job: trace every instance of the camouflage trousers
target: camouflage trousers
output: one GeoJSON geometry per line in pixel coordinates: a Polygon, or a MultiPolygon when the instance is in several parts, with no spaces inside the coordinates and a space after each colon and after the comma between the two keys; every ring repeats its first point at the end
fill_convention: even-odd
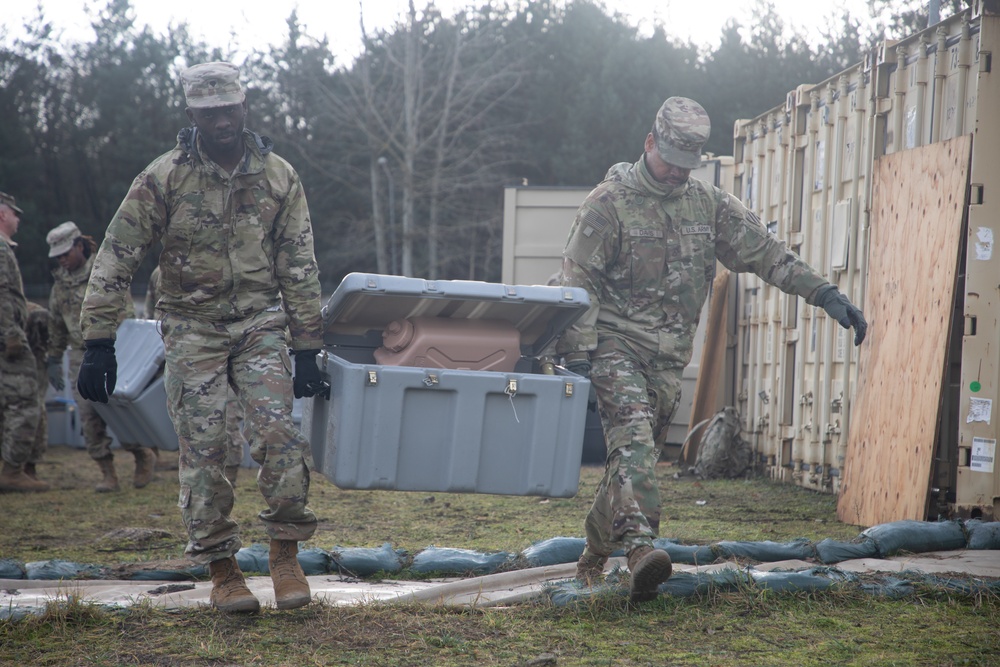
{"type": "Polygon", "coordinates": [[[244,418],[244,410],[234,391],[230,386],[228,393],[226,407],[226,424],[228,447],[225,462],[225,467],[238,466],[242,464],[246,439],[242,431],[242,422],[244,418]]]}
{"type": "Polygon", "coordinates": [[[263,312],[240,321],[225,323],[210,323],[175,314],[164,314],[160,320],[165,349],[165,384],[169,414],[179,438],[179,505],[188,534],[187,556],[197,563],[205,563],[233,555],[242,547],[238,525],[231,517],[234,500],[233,489],[223,473],[230,441],[227,432],[227,388],[232,387],[245,411],[245,429],[252,459],[260,465],[256,481],[268,508],[258,514],[270,539],[306,541],[315,533],[317,521],[307,502],[312,463],[310,446],[292,422],[292,374],[285,336],[287,317],[284,312],[263,312]]]}
{"type": "Polygon", "coordinates": [[[28,463],[37,464],[44,458],[48,445],[47,411],[45,398],[48,388],[47,360],[44,354],[39,357],[35,357],[35,363],[37,383],[36,395],[39,413],[32,447],[27,460],[28,463]]]}
{"type": "Polygon", "coordinates": [[[602,339],[591,356],[592,366],[591,380],[595,387],[608,451],[605,473],[597,488],[593,503],[585,522],[586,544],[585,552],[597,557],[609,556],[619,546],[627,553],[639,546],[649,546],[658,534],[661,510],[655,467],[668,427],[680,401],[682,369],[654,369],[621,343],[612,339],[602,339]]]}
{"type": "Polygon", "coordinates": [[[36,431],[42,412],[39,407],[38,392],[38,376],[34,357],[27,348],[18,358],[6,360],[4,350],[0,350],[0,453],[4,462],[19,467],[30,461],[36,438],[36,431]]]}
{"type": "MultiPolygon", "coordinates": [[[[99,414],[91,402],[83,398],[77,388],[76,383],[85,350],[71,349],[69,353],[69,381],[77,407],[77,413],[80,420],[85,445],[89,456],[96,461],[112,455],[112,448],[113,440],[108,431],[107,424],[99,414]]],[[[128,451],[134,451],[142,446],[138,443],[121,443],[122,448],[128,451]]]]}

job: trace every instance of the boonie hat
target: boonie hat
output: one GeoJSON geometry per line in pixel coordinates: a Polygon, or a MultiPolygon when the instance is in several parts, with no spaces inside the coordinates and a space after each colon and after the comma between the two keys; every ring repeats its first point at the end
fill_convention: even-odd
{"type": "Polygon", "coordinates": [[[70,251],[74,244],[76,239],[81,237],[81,233],[77,226],[74,222],[68,221],[59,225],[47,234],[46,239],[50,247],[49,257],[52,258],[58,257],[70,251]]]}
{"type": "Polygon", "coordinates": [[[688,169],[694,169],[700,167],[702,148],[709,138],[711,127],[709,116],[702,106],[693,100],[682,97],[669,97],[663,104],[659,110],[655,119],[656,145],[661,158],[669,164],[688,169]]]}
{"type": "Polygon", "coordinates": [[[187,105],[192,108],[210,108],[240,104],[246,99],[239,81],[240,69],[232,63],[218,61],[196,65],[184,70],[180,75],[184,90],[187,105]]]}
{"type": "Polygon", "coordinates": [[[0,192],[0,204],[5,204],[11,208],[20,215],[23,215],[23,210],[16,206],[14,197],[4,192],[0,192]]]}

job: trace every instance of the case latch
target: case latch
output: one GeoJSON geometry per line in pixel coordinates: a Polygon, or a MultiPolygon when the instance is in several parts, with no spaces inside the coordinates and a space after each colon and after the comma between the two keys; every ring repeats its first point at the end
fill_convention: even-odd
{"type": "Polygon", "coordinates": [[[423,383],[426,387],[431,387],[439,384],[439,379],[436,374],[428,373],[426,377],[424,378],[423,383]]]}
{"type": "Polygon", "coordinates": [[[368,369],[367,375],[366,386],[377,386],[378,380],[377,371],[373,369],[368,369]]]}
{"type": "Polygon", "coordinates": [[[565,398],[571,398],[574,394],[574,386],[572,382],[565,382],[565,398]]]}

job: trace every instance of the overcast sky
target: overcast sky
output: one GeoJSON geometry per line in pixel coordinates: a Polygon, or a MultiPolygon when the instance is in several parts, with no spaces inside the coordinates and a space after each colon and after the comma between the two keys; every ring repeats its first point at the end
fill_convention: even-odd
{"type": "MultiPolygon", "coordinates": [[[[308,34],[316,36],[328,35],[334,53],[342,61],[356,55],[360,48],[359,18],[363,12],[366,29],[388,28],[398,21],[408,5],[406,0],[298,0],[287,2],[268,0],[246,0],[242,2],[214,2],[203,0],[132,0],[138,22],[152,27],[159,32],[166,32],[170,23],[187,22],[194,36],[201,38],[210,45],[245,52],[262,43],[280,43],[286,34],[284,21],[295,6],[308,34]]],[[[722,27],[730,17],[745,25],[750,22],[750,10],[754,3],[744,0],[608,0],[604,5],[628,16],[631,22],[649,33],[656,22],[666,24],[668,34],[690,39],[697,45],[715,45],[722,27]]],[[[97,8],[107,5],[104,0],[6,0],[0,16],[0,30],[5,31],[4,43],[21,32],[24,19],[34,14],[38,3],[44,8],[46,16],[64,31],[64,37],[71,41],[88,39],[91,34],[86,7],[97,8]]],[[[865,0],[771,0],[787,25],[815,35],[839,9],[846,8],[859,17],[867,17],[865,0]]],[[[474,2],[459,0],[439,0],[435,4],[447,15],[474,2]]],[[[427,0],[414,0],[418,11],[427,5],[427,0]]]]}

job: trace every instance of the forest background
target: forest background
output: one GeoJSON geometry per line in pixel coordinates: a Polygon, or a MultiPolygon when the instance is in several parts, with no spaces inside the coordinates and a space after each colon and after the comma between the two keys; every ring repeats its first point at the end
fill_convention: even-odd
{"type": "MultiPolygon", "coordinates": [[[[712,117],[713,131],[705,150],[720,156],[732,154],[734,121],[767,112],[800,84],[821,82],[862,60],[881,40],[901,38],[927,26],[927,12],[921,0],[868,0],[870,16],[843,15],[815,40],[788,28],[767,0],[755,0],[754,21],[747,27],[731,21],[723,27],[718,46],[700,48],[671,34],[670,26],[658,25],[648,36],[596,0],[481,0],[448,15],[417,1],[393,28],[364,33],[361,55],[339,63],[327,41],[307,34],[293,10],[282,27],[286,39],[277,46],[241,45],[238,54],[194,39],[182,22],[163,35],[137,25],[130,0],[111,0],[93,12],[94,40],[68,43],[41,10],[15,35],[0,35],[0,189],[14,195],[25,213],[15,241],[28,298],[45,299],[51,282],[45,233],[69,219],[98,242],[135,176],[153,159],[175,146],[177,132],[187,124],[178,73],[189,65],[211,60],[232,60],[241,66],[250,110],[248,127],[275,140],[275,150],[300,172],[309,201],[324,292],[331,292],[347,272],[364,271],[441,279],[500,280],[504,186],[514,185],[593,186],[613,163],[636,160],[657,109],[666,97],[680,94],[700,101],[712,117]]],[[[148,256],[133,281],[134,293],[142,294],[157,256],[148,256]]],[[[961,0],[942,1],[942,19],[968,6],[961,0]]]]}

